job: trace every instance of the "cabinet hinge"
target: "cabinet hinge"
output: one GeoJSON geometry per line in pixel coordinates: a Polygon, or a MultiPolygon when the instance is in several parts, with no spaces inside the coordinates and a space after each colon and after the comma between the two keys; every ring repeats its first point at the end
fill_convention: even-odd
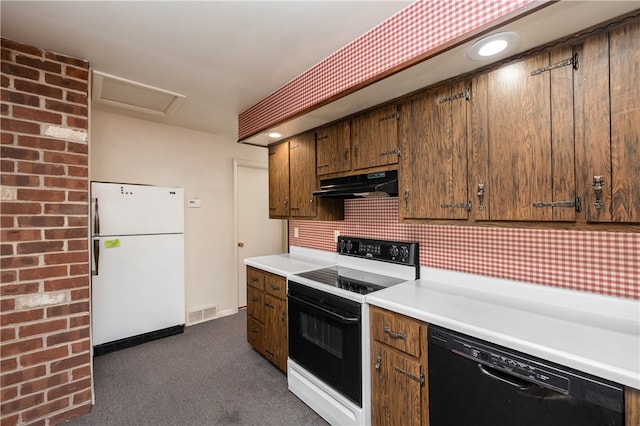
{"type": "Polygon", "coordinates": [[[471,99],[471,93],[469,88],[466,89],[466,90],[457,94],[444,98],[439,99],[439,101],[438,101],[440,104],[448,102],[454,100],[464,98],[468,101],[471,99]]]}
{"type": "Polygon", "coordinates": [[[399,373],[404,375],[410,379],[415,381],[419,383],[423,387],[425,383],[425,378],[423,373],[420,373],[420,376],[413,375],[413,374],[399,367],[394,367],[394,370],[399,373]]]}
{"type": "Polygon", "coordinates": [[[323,139],[327,139],[328,137],[328,135],[324,135],[326,136],[317,136],[317,141],[319,141],[323,139]]]}
{"type": "Polygon", "coordinates": [[[398,112],[396,112],[387,116],[381,117],[377,120],[380,122],[382,122],[391,119],[399,119],[400,117],[400,113],[398,112]]]}
{"type": "Polygon", "coordinates": [[[531,76],[539,75],[541,73],[565,66],[572,65],[574,70],[578,70],[579,66],[578,57],[578,53],[575,53],[572,57],[556,63],[549,66],[537,69],[531,72],[531,76]]]}
{"type": "Polygon", "coordinates": [[[449,204],[443,203],[441,204],[441,208],[463,208],[467,210],[469,212],[471,211],[472,205],[471,201],[466,201],[468,202],[459,203],[455,203],[449,204]]]}
{"type": "Polygon", "coordinates": [[[581,212],[581,200],[580,196],[576,196],[574,200],[563,201],[547,202],[534,202],[532,205],[537,208],[550,207],[575,208],[576,212],[581,212]]]}
{"type": "Polygon", "coordinates": [[[400,147],[395,149],[384,152],[379,153],[379,156],[384,156],[396,154],[399,156],[401,155],[401,151],[400,147]]]}

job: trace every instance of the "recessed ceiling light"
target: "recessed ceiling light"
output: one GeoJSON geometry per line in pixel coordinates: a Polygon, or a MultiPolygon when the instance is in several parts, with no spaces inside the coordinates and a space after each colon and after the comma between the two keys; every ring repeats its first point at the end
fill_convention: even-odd
{"type": "Polygon", "coordinates": [[[502,32],[500,33],[496,33],[475,42],[468,50],[467,55],[470,59],[477,60],[486,60],[500,54],[504,55],[513,52],[519,47],[521,39],[518,33],[512,32],[502,32]]]}
{"type": "Polygon", "coordinates": [[[283,136],[284,135],[278,132],[271,132],[267,134],[269,137],[275,139],[279,138],[283,136]]]}

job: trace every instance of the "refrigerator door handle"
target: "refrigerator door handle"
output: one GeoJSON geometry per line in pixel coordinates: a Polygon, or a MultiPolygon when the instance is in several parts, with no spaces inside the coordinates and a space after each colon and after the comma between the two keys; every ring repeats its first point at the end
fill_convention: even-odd
{"type": "Polygon", "coordinates": [[[98,238],[94,238],[93,241],[93,258],[94,268],[91,272],[92,276],[97,276],[99,273],[99,257],[100,243],[100,239],[98,238]]]}
{"type": "Polygon", "coordinates": [[[93,228],[93,234],[95,235],[99,235],[100,233],[100,222],[99,211],[98,198],[96,197],[97,198],[93,198],[93,207],[94,213],[93,228]]]}

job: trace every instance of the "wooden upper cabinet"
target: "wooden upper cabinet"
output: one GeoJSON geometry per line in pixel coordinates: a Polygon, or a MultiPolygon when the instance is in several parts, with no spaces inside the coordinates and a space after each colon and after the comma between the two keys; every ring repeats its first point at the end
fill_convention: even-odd
{"type": "Polygon", "coordinates": [[[580,56],[580,66],[576,83],[576,147],[578,170],[578,186],[585,199],[584,208],[587,222],[640,222],[640,100],[637,93],[637,83],[640,79],[640,52],[637,47],[637,41],[640,36],[640,23],[636,21],[606,33],[587,38],[576,49],[580,56]]]}
{"type": "Polygon", "coordinates": [[[289,142],[285,141],[268,147],[269,179],[269,217],[289,217],[289,142]]]}
{"type": "Polygon", "coordinates": [[[290,215],[293,217],[314,217],[316,214],[316,203],[312,192],[317,189],[316,162],[315,137],[315,133],[307,133],[293,137],[289,141],[289,153],[290,175],[291,182],[290,191],[290,215]]]}
{"type": "Polygon", "coordinates": [[[471,104],[472,171],[469,181],[470,188],[476,195],[474,215],[477,220],[539,221],[576,221],[576,200],[573,125],[573,66],[555,66],[573,57],[572,48],[568,46],[522,60],[476,77],[473,81],[474,95],[471,104]]]}
{"type": "Polygon", "coordinates": [[[351,123],[351,163],[354,170],[394,164],[398,163],[399,152],[398,147],[398,130],[399,112],[396,104],[381,107],[354,117],[351,123]]]}
{"type": "Polygon", "coordinates": [[[403,115],[400,132],[402,155],[400,162],[399,201],[399,213],[401,219],[467,219],[472,205],[467,191],[467,112],[470,96],[470,82],[461,82],[456,84],[428,90],[410,98],[402,105],[403,115]]]}
{"type": "Polygon", "coordinates": [[[350,135],[351,129],[349,121],[344,121],[320,128],[316,132],[317,165],[316,163],[317,173],[318,176],[347,171],[351,170],[351,148],[350,135]]]}

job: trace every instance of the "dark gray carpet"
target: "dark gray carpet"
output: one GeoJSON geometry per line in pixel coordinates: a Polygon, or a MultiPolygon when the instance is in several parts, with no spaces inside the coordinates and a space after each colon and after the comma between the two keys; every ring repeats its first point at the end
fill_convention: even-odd
{"type": "Polygon", "coordinates": [[[286,376],[255,351],[246,341],[246,310],[236,314],[185,328],[184,333],[94,358],[95,391],[96,403],[91,413],[66,423],[66,425],[118,426],[133,425],[171,426],[210,425],[328,425],[324,420],[288,391],[286,376]]]}

